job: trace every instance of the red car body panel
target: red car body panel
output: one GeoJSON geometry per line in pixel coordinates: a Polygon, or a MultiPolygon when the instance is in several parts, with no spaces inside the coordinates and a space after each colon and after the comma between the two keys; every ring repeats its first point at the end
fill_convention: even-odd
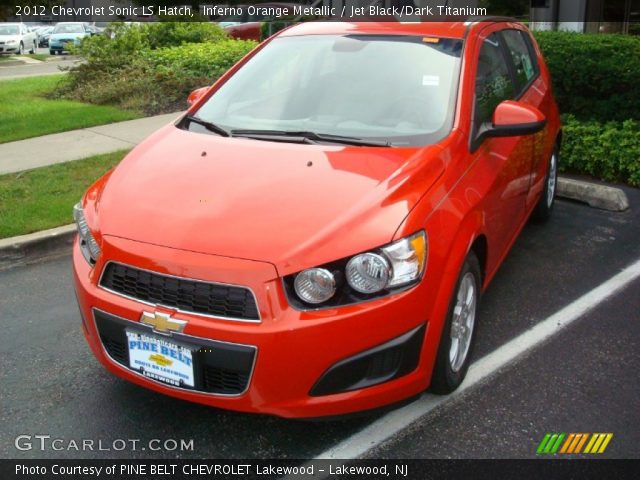
{"type": "MultiPolygon", "coordinates": [[[[543,131],[534,135],[487,139],[473,152],[470,143],[476,65],[481,43],[494,31],[508,28],[526,30],[519,23],[489,22],[467,25],[460,23],[302,24],[279,34],[296,35],[367,33],[465,38],[454,125],[450,135],[435,145],[419,148],[387,148],[285,144],[191,133],[169,124],[133,150],[121,164],[91,187],[83,199],[85,215],[103,252],[93,268],[74,245],[74,278],[86,338],[96,357],[114,374],[161,393],[221,408],[291,417],[314,417],[348,413],[391,404],[420,393],[429,385],[444,321],[460,268],[471,247],[479,249],[485,289],[542,195],[548,160],[560,135],[560,118],[551,90],[549,73],[537,49],[540,74],[518,101],[541,111],[547,121],[543,131]],[[95,327],[94,308],[137,323],[150,306],[108,292],[98,286],[100,275],[109,260],[175,276],[249,287],[254,293],[262,321],[247,323],[198,316],[156,306],[156,310],[187,321],[185,335],[256,346],[258,354],[248,390],[243,395],[228,397],[179,389],[145,378],[114,362],[105,352],[95,327]],[[428,256],[425,277],[413,288],[365,303],[302,312],[288,304],[282,277],[375,248],[424,229],[428,237],[428,256]],[[337,362],[397,337],[423,324],[427,325],[417,368],[402,377],[363,389],[323,396],[308,395],[320,375],[337,362]]],[[[268,40],[227,73],[191,108],[193,112],[268,40]]]]}

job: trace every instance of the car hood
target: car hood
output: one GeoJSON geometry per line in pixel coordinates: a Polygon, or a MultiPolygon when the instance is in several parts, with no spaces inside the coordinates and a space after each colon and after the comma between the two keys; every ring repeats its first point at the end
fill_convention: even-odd
{"type": "Polygon", "coordinates": [[[77,39],[86,36],[86,34],[84,33],[53,33],[50,35],[50,39],[56,40],[57,39],[77,39]]]}
{"type": "Polygon", "coordinates": [[[0,35],[0,41],[5,41],[3,42],[12,41],[19,41],[21,37],[18,35],[0,35]]]}
{"type": "Polygon", "coordinates": [[[170,125],[157,132],[131,152],[102,183],[98,183],[87,195],[94,208],[97,227],[101,235],[108,235],[189,251],[271,262],[284,274],[344,257],[388,243],[407,214],[444,170],[440,146],[417,148],[348,147],[329,145],[308,145],[270,142],[189,132],[170,125]]]}

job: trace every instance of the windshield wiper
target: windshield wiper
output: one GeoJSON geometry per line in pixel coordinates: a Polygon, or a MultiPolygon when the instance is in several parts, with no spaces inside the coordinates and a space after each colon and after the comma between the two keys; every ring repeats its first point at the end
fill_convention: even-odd
{"type": "Polygon", "coordinates": [[[184,118],[189,121],[200,125],[204,127],[208,130],[222,136],[226,137],[230,137],[231,133],[222,127],[211,122],[206,121],[198,117],[192,115],[188,115],[184,118]]]}
{"type": "Polygon", "coordinates": [[[298,141],[305,140],[313,142],[318,142],[318,141],[350,145],[369,146],[390,147],[391,143],[387,141],[381,140],[361,139],[363,138],[320,133],[308,131],[291,131],[269,130],[249,130],[235,129],[230,132],[232,137],[245,137],[257,139],[284,141],[298,139],[298,141]]]}

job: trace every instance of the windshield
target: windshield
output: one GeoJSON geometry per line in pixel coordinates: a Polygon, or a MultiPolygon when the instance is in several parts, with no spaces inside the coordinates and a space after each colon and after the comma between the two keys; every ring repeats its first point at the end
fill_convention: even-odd
{"type": "Polygon", "coordinates": [[[200,118],[229,130],[244,129],[256,130],[301,131],[385,141],[395,146],[429,144],[442,139],[451,129],[462,45],[462,40],[426,39],[410,36],[374,36],[370,35],[344,36],[316,36],[284,37],[275,39],[230,78],[195,114],[200,118]]]}
{"type": "Polygon", "coordinates": [[[19,30],[18,26],[13,25],[9,25],[1,26],[0,24],[0,35],[17,35],[19,34],[19,30]]]}
{"type": "Polygon", "coordinates": [[[84,33],[84,29],[82,25],[78,24],[60,24],[55,27],[53,33],[84,33]]]}

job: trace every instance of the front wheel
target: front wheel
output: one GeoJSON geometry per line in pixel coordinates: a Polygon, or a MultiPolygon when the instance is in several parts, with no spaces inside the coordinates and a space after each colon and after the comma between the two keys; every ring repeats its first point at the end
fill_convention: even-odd
{"type": "Polygon", "coordinates": [[[480,300],[481,277],[479,261],[474,253],[470,252],[466,258],[458,278],[443,330],[431,382],[431,389],[434,393],[443,394],[451,393],[461,384],[465,377],[469,366],[475,331],[477,312],[480,300]]]}
{"type": "Polygon", "coordinates": [[[24,44],[21,42],[19,46],[18,54],[21,55],[25,54],[24,53],[24,44]]]}
{"type": "Polygon", "coordinates": [[[551,215],[555,199],[557,187],[557,177],[559,154],[559,148],[556,146],[549,160],[547,170],[547,174],[545,178],[545,185],[540,198],[533,212],[533,219],[540,221],[546,221],[551,215]]]}
{"type": "Polygon", "coordinates": [[[29,53],[34,54],[35,54],[37,50],[37,46],[36,41],[34,41],[31,49],[29,53]]]}

